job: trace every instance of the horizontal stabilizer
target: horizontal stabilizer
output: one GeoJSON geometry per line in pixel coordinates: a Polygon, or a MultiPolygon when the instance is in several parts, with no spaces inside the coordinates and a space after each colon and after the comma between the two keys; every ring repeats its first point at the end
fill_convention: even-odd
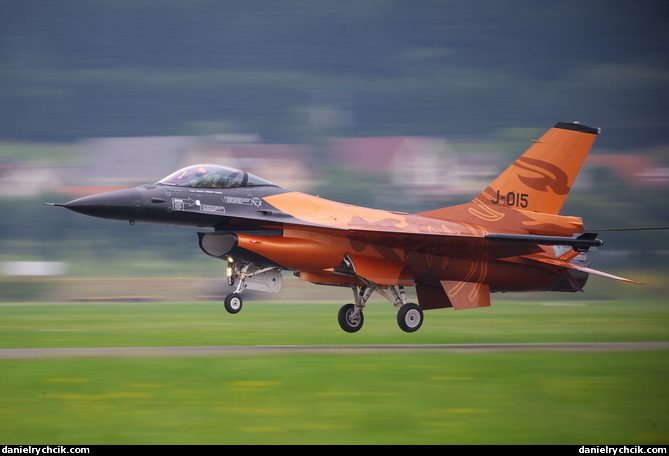
{"type": "Polygon", "coordinates": [[[586,252],[592,247],[598,247],[603,245],[603,241],[596,238],[597,233],[585,233],[575,237],[552,236],[532,235],[510,234],[491,234],[485,235],[485,239],[490,241],[545,245],[563,245],[573,247],[576,252],[586,252]]]}

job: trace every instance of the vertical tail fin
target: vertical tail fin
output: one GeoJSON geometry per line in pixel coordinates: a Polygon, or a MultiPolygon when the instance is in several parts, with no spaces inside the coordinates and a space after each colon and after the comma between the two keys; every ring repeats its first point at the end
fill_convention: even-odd
{"type": "Polygon", "coordinates": [[[565,123],[559,122],[547,132],[482,192],[472,202],[487,205],[497,205],[550,214],[558,214],[594,141],[599,133],[600,129],[576,123],[565,123]]]}

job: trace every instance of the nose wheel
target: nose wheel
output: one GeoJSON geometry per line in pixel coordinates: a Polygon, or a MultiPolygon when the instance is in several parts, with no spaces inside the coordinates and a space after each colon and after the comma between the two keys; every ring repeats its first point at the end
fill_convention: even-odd
{"type": "Polygon", "coordinates": [[[227,312],[231,314],[235,314],[241,311],[243,305],[243,301],[241,295],[236,292],[230,294],[225,297],[224,302],[224,306],[227,312]]]}

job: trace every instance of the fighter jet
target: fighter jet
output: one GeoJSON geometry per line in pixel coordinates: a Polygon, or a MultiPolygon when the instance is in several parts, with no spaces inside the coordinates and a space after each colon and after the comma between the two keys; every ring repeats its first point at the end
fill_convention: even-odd
{"type": "Polygon", "coordinates": [[[155,183],[89,196],[58,205],[85,215],[117,220],[195,227],[199,229],[199,245],[204,253],[227,262],[227,283],[236,288],[224,300],[225,309],[234,315],[242,309],[242,294],[246,288],[277,293],[282,287],[282,271],[292,271],[299,279],[317,284],[352,288],[353,300],[338,311],[339,326],[351,334],[363,328],[363,310],[374,291],[398,308],[397,319],[399,327],[406,332],[416,332],[424,322],[424,310],[445,308],[464,309],[491,306],[490,292],[562,291],[567,292],[582,291],[590,273],[627,282],[639,283],[589,268],[586,252],[603,244],[596,234],[585,230],[582,218],[558,214],[600,129],[582,124],[560,122],[551,128],[470,203],[420,213],[408,214],[354,206],[282,188],[249,172],[215,164],[196,164],[177,171],[155,183]],[[408,303],[404,287],[415,287],[418,303],[408,303]]]}

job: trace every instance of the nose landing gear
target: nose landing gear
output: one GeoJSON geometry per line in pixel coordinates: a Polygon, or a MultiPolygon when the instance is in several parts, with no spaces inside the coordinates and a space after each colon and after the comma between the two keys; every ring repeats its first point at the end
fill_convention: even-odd
{"type": "Polygon", "coordinates": [[[274,292],[278,292],[282,287],[282,276],[279,268],[270,266],[270,267],[261,266],[253,263],[239,262],[229,259],[227,271],[227,281],[229,286],[233,286],[237,283],[235,291],[224,298],[224,307],[228,313],[235,314],[241,311],[243,304],[243,300],[240,294],[247,288],[261,291],[274,292]]]}

